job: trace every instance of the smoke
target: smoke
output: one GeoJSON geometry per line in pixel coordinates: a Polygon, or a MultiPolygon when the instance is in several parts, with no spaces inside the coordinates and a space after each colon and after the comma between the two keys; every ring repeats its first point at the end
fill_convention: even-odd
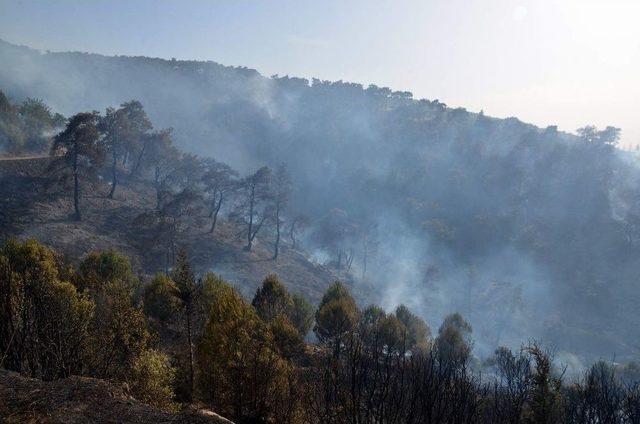
{"type": "MultiPolygon", "coordinates": [[[[424,318],[435,332],[445,315],[458,311],[473,324],[476,354],[489,355],[499,344],[515,348],[528,338],[559,346],[569,355],[579,351],[591,357],[629,350],[626,338],[637,338],[640,322],[627,322],[638,296],[633,284],[639,269],[619,229],[636,206],[629,193],[638,188],[639,176],[635,155],[616,153],[614,173],[608,174],[602,157],[581,146],[576,137],[550,128],[543,130],[511,118],[501,120],[446,107],[438,101],[421,100],[383,88],[283,77],[266,78],[251,69],[226,67],[212,62],[169,61],[149,58],[108,57],[78,53],[45,54],[0,42],[0,88],[14,98],[41,97],[55,110],[68,115],[82,110],[103,109],[131,99],[140,99],[157,127],[173,127],[177,146],[194,153],[226,162],[244,174],[261,166],[286,163],[295,183],[289,211],[306,215],[316,224],[333,208],[343,209],[356,221],[376,224],[378,253],[369,258],[365,281],[374,288],[367,298],[391,310],[402,303],[424,318]],[[593,187],[608,177],[612,181],[606,193],[593,187]],[[590,330],[594,323],[603,323],[600,329],[590,330]],[[608,313],[615,306],[620,313],[608,313]]],[[[333,253],[308,238],[305,243],[314,260],[327,263],[333,253]]],[[[351,279],[358,280],[363,266],[362,252],[356,249],[351,279]]]]}
{"type": "Polygon", "coordinates": [[[435,332],[447,314],[458,312],[473,324],[475,353],[482,357],[489,356],[499,345],[514,349],[530,338],[544,339],[546,326],[553,316],[559,306],[553,292],[550,276],[525,253],[512,248],[506,248],[484,255],[480,255],[469,261],[460,261],[453,252],[437,246],[430,240],[418,236],[400,220],[385,216],[378,223],[381,234],[380,254],[370,272],[370,280],[379,291],[375,300],[389,312],[402,303],[422,317],[435,332]]]}

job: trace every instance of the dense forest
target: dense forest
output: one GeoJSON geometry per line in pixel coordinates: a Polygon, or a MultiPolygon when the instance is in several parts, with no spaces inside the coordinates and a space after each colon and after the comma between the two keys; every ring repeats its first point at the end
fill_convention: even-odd
{"type": "MultiPolygon", "coordinates": [[[[4,171],[0,220],[3,229],[0,348],[3,367],[48,380],[78,374],[127,382],[138,397],[168,409],[179,403],[198,401],[239,422],[608,422],[638,422],[636,381],[638,278],[640,196],[636,155],[617,148],[619,129],[586,126],[571,134],[533,127],[514,118],[497,119],[381,87],[274,76],[266,79],[255,71],[210,63],[69,53],[42,53],[0,41],[0,157],[37,159],[38,172],[4,171]],[[109,218],[143,259],[132,265],[127,255],[111,250],[68,257],[32,239],[13,239],[20,216],[38,199],[49,204],[64,198],[65,223],[82,223],[101,213],[95,199],[138,198],[145,206],[118,210],[120,218],[109,218]],[[299,278],[291,295],[274,274],[266,278],[250,303],[246,287],[233,286],[217,273],[219,257],[194,252],[194,234],[214,240],[230,233],[239,240],[246,256],[257,248],[270,251],[265,266],[276,267],[296,252],[328,269],[341,283],[324,282],[322,292],[305,299],[305,279],[299,278]]],[[[81,231],[70,224],[64,231],[81,231]]]]}
{"type": "Polygon", "coordinates": [[[110,57],[81,53],[44,53],[3,43],[0,49],[0,87],[19,102],[29,97],[42,98],[55,110],[69,116],[79,110],[101,110],[136,98],[143,104],[153,122],[163,128],[173,128],[174,144],[184,151],[215,159],[246,175],[266,165],[275,170],[284,163],[294,183],[285,217],[307,227],[302,242],[317,260],[374,285],[386,309],[404,301],[430,322],[440,320],[450,311],[462,310],[477,324],[476,348],[488,353],[498,344],[515,345],[531,335],[552,342],[560,351],[577,353],[587,358],[609,357],[630,358],[636,353],[637,324],[634,312],[639,299],[636,287],[638,244],[638,175],[635,155],[615,149],[617,130],[586,127],[573,135],[560,132],[552,126],[542,130],[514,119],[496,119],[433,101],[412,99],[411,94],[373,86],[275,76],[267,79],[251,69],[227,67],[209,62],[193,62],[135,57],[110,57]]]}
{"type": "Polygon", "coordinates": [[[274,274],[266,277],[250,304],[228,283],[215,274],[194,275],[187,256],[180,251],[170,275],[160,273],[144,283],[134,276],[127,258],[112,250],[88,255],[75,266],[33,239],[22,241],[10,239],[0,249],[0,366],[49,381],[76,375],[87,375],[124,383],[137,398],[163,409],[173,410],[197,401],[239,423],[447,422],[452,423],[637,423],[640,418],[639,368],[599,362],[590,367],[581,378],[565,382],[550,353],[534,342],[513,351],[502,346],[482,363],[472,356],[472,326],[457,312],[446,317],[434,335],[426,323],[403,305],[388,313],[374,304],[360,310],[346,287],[338,282],[329,286],[316,310],[302,296],[290,295],[274,274]],[[319,344],[307,346],[303,340],[312,327],[319,344]]]}
{"type": "Polygon", "coordinates": [[[30,97],[41,98],[55,110],[70,116],[79,110],[103,109],[135,98],[144,105],[152,121],[162,128],[173,128],[175,143],[180,149],[228,164],[239,172],[249,174],[266,165],[275,170],[284,163],[294,182],[286,218],[305,224],[304,246],[318,259],[379,287],[380,300],[388,309],[401,302],[408,303],[429,321],[437,321],[453,310],[462,310],[477,323],[476,348],[489,353],[498,343],[515,345],[530,335],[551,341],[560,351],[573,352],[591,358],[635,355],[636,324],[633,312],[637,303],[636,277],[638,196],[635,156],[614,148],[618,132],[612,128],[599,131],[588,126],[575,135],[558,132],[553,126],[542,130],[512,118],[501,120],[449,107],[438,101],[414,100],[410,94],[373,86],[282,77],[265,78],[250,69],[225,67],[214,63],[174,61],[147,58],[111,57],[80,53],[43,53],[3,43],[0,53],[4,65],[0,70],[0,85],[6,94],[20,101],[30,97]]]}

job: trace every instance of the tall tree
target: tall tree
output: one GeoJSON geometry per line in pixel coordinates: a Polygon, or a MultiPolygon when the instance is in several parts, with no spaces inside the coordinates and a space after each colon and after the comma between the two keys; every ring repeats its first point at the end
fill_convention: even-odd
{"type": "Polygon", "coordinates": [[[147,147],[149,131],[154,129],[141,103],[135,99],[122,104],[120,109],[126,118],[127,127],[126,128],[127,132],[126,136],[127,140],[125,152],[124,162],[131,160],[131,174],[134,174],[140,166],[147,147]]]}
{"type": "Polygon", "coordinates": [[[135,100],[133,100],[122,104],[119,109],[107,108],[106,112],[100,123],[100,129],[104,134],[104,142],[106,149],[111,155],[111,166],[112,180],[111,189],[108,195],[109,199],[113,197],[117,184],[117,162],[121,159],[123,167],[132,155],[136,154],[137,158],[132,167],[132,173],[136,171],[140,165],[141,161],[149,140],[149,136],[148,131],[152,130],[152,125],[146,114],[141,103],[135,100]]]}
{"type": "Polygon", "coordinates": [[[76,114],[69,119],[65,129],[54,138],[51,150],[51,155],[54,159],[49,166],[49,170],[58,174],[64,182],[70,175],[73,179],[74,214],[75,220],[81,220],[81,215],[79,203],[80,193],[80,177],[89,177],[95,175],[97,167],[102,163],[104,156],[103,150],[99,143],[100,135],[98,128],[99,114],[95,111],[76,114]]]}
{"type": "Polygon", "coordinates": [[[170,128],[159,132],[155,132],[147,136],[147,158],[146,165],[152,170],[154,187],[156,194],[156,209],[159,210],[162,205],[164,197],[170,192],[170,184],[172,176],[177,166],[180,157],[180,153],[173,145],[170,128]]]}
{"type": "Polygon", "coordinates": [[[314,310],[312,305],[306,300],[304,296],[298,293],[294,293],[291,297],[293,305],[289,317],[290,321],[296,328],[303,339],[304,339],[311,328],[313,324],[314,316],[314,310]]]}
{"type": "Polygon", "coordinates": [[[396,318],[403,324],[406,329],[407,333],[406,337],[407,341],[407,348],[411,350],[416,349],[426,350],[428,346],[428,342],[431,335],[431,331],[427,324],[419,317],[411,312],[406,306],[401,304],[396,308],[395,313],[396,318]]]}
{"type": "Polygon", "coordinates": [[[119,111],[124,115],[126,126],[124,127],[126,140],[125,148],[123,153],[122,164],[126,166],[130,159],[133,163],[132,170],[136,165],[141,159],[141,155],[145,153],[142,148],[144,140],[144,135],[153,128],[141,102],[135,100],[131,100],[120,105],[119,111]]]}
{"type": "MultiPolygon", "coordinates": [[[[177,156],[170,155],[158,161],[154,166],[156,197],[156,208],[151,211],[146,211],[135,218],[134,227],[140,231],[141,241],[146,248],[159,250],[165,260],[165,272],[176,261],[176,247],[179,237],[186,232],[197,219],[200,213],[202,196],[195,186],[200,177],[197,170],[198,164],[191,155],[177,156]],[[191,169],[191,173],[196,175],[195,179],[188,176],[191,169]],[[170,156],[173,160],[169,161],[170,156]]],[[[169,148],[168,153],[178,153],[175,149],[169,148]]]]}
{"type": "Polygon", "coordinates": [[[166,196],[160,209],[142,213],[134,219],[134,227],[141,231],[142,248],[155,250],[164,257],[165,273],[176,260],[176,248],[179,241],[179,237],[187,231],[192,223],[191,218],[197,216],[200,210],[199,206],[201,198],[198,194],[189,189],[185,189],[175,194],[171,193],[166,196]]]}
{"type": "Polygon", "coordinates": [[[437,337],[435,341],[435,346],[440,360],[446,363],[452,363],[461,364],[466,363],[471,353],[471,342],[472,326],[458,313],[454,313],[447,316],[439,329],[437,337]]]}
{"type": "Polygon", "coordinates": [[[172,276],[178,290],[178,298],[180,299],[183,310],[185,322],[185,329],[187,340],[188,369],[189,389],[188,397],[192,396],[194,385],[194,366],[193,323],[195,308],[196,284],[195,277],[193,272],[185,250],[181,250],[178,254],[172,276]]]}
{"type": "Polygon", "coordinates": [[[281,314],[288,316],[292,309],[293,305],[291,297],[284,286],[275,274],[271,274],[264,279],[262,286],[258,288],[252,302],[252,305],[260,318],[267,322],[272,321],[277,316],[281,314]]]}
{"type": "Polygon", "coordinates": [[[180,307],[178,296],[179,291],[174,281],[165,274],[159,272],[145,287],[143,292],[144,308],[146,315],[156,318],[160,323],[165,324],[169,323],[176,316],[176,312],[179,311],[180,307]]]}
{"type": "Polygon", "coordinates": [[[306,228],[309,224],[309,220],[307,216],[303,215],[296,215],[290,220],[289,229],[289,237],[291,241],[292,247],[294,250],[297,245],[297,240],[296,236],[306,228]]]}
{"type": "Polygon", "coordinates": [[[87,347],[89,340],[89,323],[93,316],[95,304],[68,282],[64,282],[60,277],[59,261],[54,252],[32,239],[25,240],[9,239],[0,248],[0,367],[10,369],[34,377],[50,380],[81,373],[86,359],[87,347]]]}
{"type": "Polygon", "coordinates": [[[262,167],[252,174],[244,178],[242,183],[242,187],[244,195],[244,203],[242,206],[247,227],[247,244],[245,248],[247,251],[251,251],[254,239],[270,214],[268,201],[271,197],[271,170],[267,167],[262,167]]]}
{"type": "Polygon", "coordinates": [[[202,179],[204,186],[204,190],[210,197],[210,207],[209,218],[213,218],[209,232],[213,233],[215,229],[219,214],[223,204],[234,191],[237,186],[237,181],[238,173],[226,164],[218,162],[212,159],[208,159],[204,161],[205,170],[202,179]]]}
{"type": "Polygon", "coordinates": [[[278,416],[296,404],[297,394],[290,382],[294,381],[291,369],[278,353],[279,349],[269,328],[258,316],[253,308],[230,286],[221,280],[209,286],[210,307],[209,316],[198,345],[198,363],[199,373],[198,386],[203,400],[214,409],[238,422],[248,423],[269,422],[287,423],[293,421],[278,416]]]}
{"type": "Polygon", "coordinates": [[[169,195],[162,207],[156,214],[158,221],[158,229],[162,234],[160,236],[166,240],[166,245],[171,256],[171,261],[176,259],[175,251],[178,241],[178,237],[187,229],[190,222],[189,218],[197,215],[199,211],[199,206],[201,198],[199,194],[189,189],[185,189],[177,193],[169,195]]]}
{"type": "Polygon", "coordinates": [[[113,198],[117,184],[117,164],[118,160],[122,155],[122,149],[124,149],[126,120],[124,114],[120,111],[110,107],[106,109],[105,116],[101,119],[99,129],[104,135],[104,145],[107,151],[111,156],[111,173],[112,175],[111,188],[107,196],[109,198],[113,198]]]}
{"type": "Polygon", "coordinates": [[[326,291],[323,297],[316,313],[316,324],[314,331],[320,341],[332,347],[334,356],[337,358],[340,354],[343,342],[347,334],[353,330],[359,318],[359,311],[353,298],[345,286],[339,282],[335,282],[326,291]]]}
{"type": "Polygon", "coordinates": [[[41,100],[32,98],[28,98],[20,104],[18,110],[24,126],[24,136],[25,134],[24,146],[25,150],[32,152],[44,152],[49,148],[50,136],[45,135],[63,127],[66,119],[61,115],[57,113],[53,113],[49,107],[41,100]]]}
{"type": "Polygon", "coordinates": [[[356,222],[345,210],[333,208],[320,220],[313,236],[314,240],[322,247],[335,254],[335,262],[332,263],[339,272],[344,268],[349,269],[353,260],[359,232],[359,228],[356,222]]]}
{"type": "Polygon", "coordinates": [[[150,337],[142,309],[136,305],[135,296],[139,286],[139,281],[134,275],[129,261],[127,257],[115,251],[94,252],[86,256],[79,266],[74,281],[79,290],[89,295],[96,305],[95,316],[91,326],[92,340],[89,367],[91,375],[101,378],[114,379],[120,381],[127,381],[136,360],[149,345],[150,337]]]}
{"type": "Polygon", "coordinates": [[[291,190],[291,179],[287,170],[285,164],[281,164],[277,169],[273,183],[274,222],[276,230],[276,238],[274,248],[274,254],[273,259],[277,260],[279,253],[279,249],[281,237],[282,214],[287,206],[291,190]]]}

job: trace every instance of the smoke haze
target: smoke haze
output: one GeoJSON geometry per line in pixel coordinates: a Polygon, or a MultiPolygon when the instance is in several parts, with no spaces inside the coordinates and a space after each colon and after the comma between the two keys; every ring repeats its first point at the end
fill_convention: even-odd
{"type": "MultiPolygon", "coordinates": [[[[44,53],[0,42],[0,89],[15,99],[40,98],[63,115],[117,105],[133,98],[141,101],[157,127],[173,127],[177,146],[204,157],[214,157],[245,173],[266,165],[286,164],[295,182],[290,211],[310,216],[312,224],[304,244],[321,261],[331,261],[335,253],[312,235],[335,209],[360,228],[375,227],[376,253],[370,255],[364,283],[373,288],[363,301],[378,302],[390,310],[402,302],[425,318],[434,332],[444,316],[458,310],[473,324],[476,351],[484,356],[500,345],[516,346],[532,337],[556,346],[559,351],[578,353],[587,358],[632,356],[636,350],[628,341],[640,337],[637,313],[640,239],[634,219],[639,216],[638,171],[634,154],[588,144],[577,136],[552,128],[541,129],[513,118],[499,119],[448,107],[437,101],[417,100],[409,93],[371,86],[284,77],[267,78],[252,69],[227,67],[211,62],[176,61],[138,57],[110,57],[81,53],[44,53]]],[[[344,242],[356,257],[348,278],[360,281],[364,254],[357,239],[344,242]]]]}

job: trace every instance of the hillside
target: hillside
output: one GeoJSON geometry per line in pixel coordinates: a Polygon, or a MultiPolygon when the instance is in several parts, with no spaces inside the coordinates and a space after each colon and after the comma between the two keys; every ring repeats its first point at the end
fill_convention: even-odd
{"type": "Polygon", "coordinates": [[[72,377],[52,382],[47,382],[22,376],[17,373],[0,369],[0,415],[3,423],[104,423],[192,423],[231,424],[231,422],[209,411],[193,409],[178,413],[171,413],[158,410],[144,404],[132,398],[121,385],[109,383],[105,381],[86,377],[72,377]]]}
{"type": "MultiPolygon", "coordinates": [[[[287,165],[294,184],[288,218],[301,213],[312,223],[303,241],[304,249],[325,266],[316,266],[289,252],[287,261],[298,264],[287,269],[264,260],[259,248],[250,258],[234,247],[235,228],[221,228],[222,243],[194,232],[188,241],[200,268],[212,268],[253,289],[263,274],[276,270],[290,286],[309,287],[310,297],[317,300],[321,281],[331,281],[345,251],[351,252],[353,276],[367,275],[353,280],[354,286],[389,310],[405,302],[435,328],[445,315],[458,310],[474,324],[475,350],[486,356],[498,345],[518,346],[523,340],[536,337],[561,351],[588,360],[602,357],[633,358],[640,331],[638,276],[640,272],[640,176],[635,155],[615,148],[619,130],[586,128],[576,134],[560,133],[554,125],[541,129],[513,118],[499,119],[449,106],[438,100],[414,99],[411,93],[351,83],[262,76],[257,71],[213,63],[74,53],[45,53],[0,42],[0,88],[17,101],[30,97],[40,98],[63,115],[115,106],[134,98],[142,102],[156,128],[171,127],[178,148],[223,162],[245,175],[262,166],[287,165]]],[[[42,211],[30,216],[51,215],[52,222],[19,230],[37,236],[58,247],[87,248],[110,245],[132,253],[133,246],[121,236],[130,232],[118,219],[131,216],[142,207],[126,199],[111,201],[89,199],[98,211],[104,207],[110,214],[79,226],[59,221],[66,207],[54,202],[32,206],[42,211]]],[[[149,273],[163,268],[160,257],[138,258],[149,273]]]]}
{"type": "MultiPolygon", "coordinates": [[[[23,238],[32,237],[66,255],[74,262],[91,252],[114,249],[127,255],[137,273],[151,277],[157,272],[165,271],[169,264],[152,249],[145,247],[133,223],[136,217],[142,213],[154,209],[153,190],[148,183],[137,181],[122,186],[113,199],[106,198],[107,185],[98,185],[93,193],[84,197],[86,216],[80,223],[69,219],[69,212],[72,208],[72,198],[67,194],[55,191],[45,194],[45,180],[42,175],[48,159],[0,160],[0,198],[4,202],[0,218],[3,238],[13,235],[23,238]]],[[[325,288],[339,276],[329,268],[313,262],[304,251],[290,248],[286,243],[278,260],[274,262],[272,248],[268,241],[256,243],[255,247],[250,253],[243,250],[242,229],[230,221],[223,221],[214,234],[208,232],[208,224],[202,216],[181,238],[177,244],[187,249],[196,271],[202,273],[213,270],[233,283],[247,298],[251,298],[262,279],[270,273],[276,273],[292,292],[302,294],[314,302],[318,302],[325,288]]]]}

